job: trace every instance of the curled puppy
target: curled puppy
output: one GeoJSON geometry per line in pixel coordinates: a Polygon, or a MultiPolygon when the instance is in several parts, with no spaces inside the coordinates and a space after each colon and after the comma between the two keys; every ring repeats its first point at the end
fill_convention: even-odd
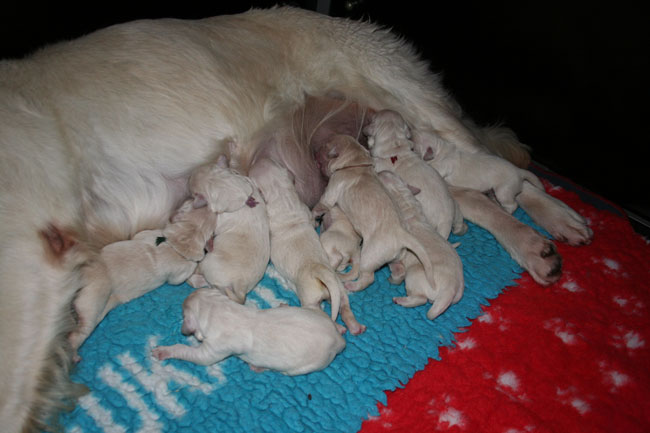
{"type": "Polygon", "coordinates": [[[207,206],[211,211],[217,212],[218,217],[214,232],[213,249],[208,252],[197,268],[197,273],[187,282],[194,287],[203,287],[207,285],[222,290],[233,301],[243,304],[248,293],[262,279],[270,258],[270,244],[269,223],[265,205],[259,192],[252,180],[230,169],[225,156],[220,156],[216,163],[200,167],[193,172],[190,178],[190,190],[194,198],[194,207],[207,206]]]}
{"type": "Polygon", "coordinates": [[[460,149],[432,132],[421,133],[414,130],[414,140],[416,152],[434,168],[435,168],[446,182],[453,186],[472,189],[484,192],[493,191],[498,202],[507,212],[511,213],[515,211],[518,205],[515,199],[522,191],[525,180],[539,190],[544,191],[542,183],[533,173],[517,167],[504,159],[481,150],[472,153],[460,149]]]}
{"type": "Polygon", "coordinates": [[[428,302],[433,302],[432,306],[427,313],[427,318],[432,320],[444,312],[451,304],[459,301],[462,297],[464,290],[464,281],[462,263],[453,246],[439,235],[427,221],[420,204],[400,177],[389,171],[382,171],[378,176],[399,209],[400,215],[407,230],[421,242],[427,251],[429,259],[434,270],[434,281],[429,281],[420,262],[408,251],[402,261],[403,266],[391,265],[392,276],[391,282],[399,283],[405,272],[405,285],[407,296],[393,298],[394,302],[405,307],[413,307],[422,305],[428,302]]]}
{"type": "Polygon", "coordinates": [[[414,144],[411,140],[411,130],[401,115],[393,110],[383,110],[373,114],[371,123],[363,129],[368,138],[368,146],[372,155],[375,159],[375,168],[377,172],[388,170],[395,173],[409,185],[418,188],[421,192],[415,197],[421,204],[426,219],[443,238],[447,239],[450,233],[461,234],[465,233],[467,228],[459,207],[449,192],[446,184],[438,172],[413,151],[414,144]]]}
{"type": "Polygon", "coordinates": [[[361,244],[361,239],[348,219],[338,206],[333,206],[323,217],[320,238],[320,242],[329,258],[330,264],[337,272],[342,273],[350,263],[352,269],[340,277],[342,281],[358,279],[359,271],[361,244]]]}
{"type": "Polygon", "coordinates": [[[306,308],[285,306],[261,310],[237,304],[216,289],[198,289],[188,296],[183,304],[183,319],[182,332],[185,336],[192,334],[202,343],[195,347],[180,344],[155,347],[152,351],[153,356],[161,360],[172,358],[181,359],[203,365],[214,364],[232,355],[236,355],[257,371],[264,369],[275,370],[287,375],[300,375],[323,369],[343,350],[346,344],[335,325],[322,311],[306,308]]]}
{"type": "Polygon", "coordinates": [[[362,290],[374,281],[374,272],[385,264],[400,259],[406,249],[414,253],[424,266],[427,278],[433,282],[433,271],[425,249],[420,242],[403,227],[398,213],[392,200],[378,178],[373,167],[373,161],[369,153],[360,143],[350,136],[336,135],[327,144],[329,161],[326,167],[326,172],[329,176],[329,183],[319,202],[311,212],[318,218],[337,204],[349,219],[356,232],[360,234],[363,241],[361,252],[359,279],[345,283],[346,289],[354,291],[362,290]]]}
{"type": "Polygon", "coordinates": [[[130,240],[116,242],[103,247],[97,259],[82,269],[83,286],[74,302],[74,307],[78,317],[78,326],[68,337],[76,356],[76,351],[108,312],[119,305],[141,296],[165,283],[180,284],[190,277],[205,254],[205,245],[211,239],[217,216],[207,208],[196,209],[192,208],[192,200],[187,200],[172,218],[171,222],[162,230],[146,230],[138,233],[130,240]]]}
{"type": "Polygon", "coordinates": [[[327,299],[331,301],[331,320],[336,320],[340,308],[341,296],[345,296],[343,285],[329,264],[329,260],[319,240],[313,225],[310,210],[300,199],[295,189],[293,177],[288,170],[269,159],[265,158],[256,162],[248,173],[258,186],[266,203],[270,229],[270,258],[278,272],[294,284],[302,306],[319,309],[322,301],[327,299]]]}

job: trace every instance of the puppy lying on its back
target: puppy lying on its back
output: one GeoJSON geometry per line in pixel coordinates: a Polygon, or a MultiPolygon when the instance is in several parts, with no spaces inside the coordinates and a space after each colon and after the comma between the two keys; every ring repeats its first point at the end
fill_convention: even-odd
{"type": "Polygon", "coordinates": [[[431,320],[443,313],[451,304],[460,301],[464,291],[464,281],[462,263],[454,248],[433,229],[424,216],[421,205],[401,178],[389,171],[383,171],[378,175],[389,194],[399,209],[401,219],[408,231],[420,240],[427,251],[429,260],[434,270],[434,280],[430,281],[425,274],[424,269],[418,259],[408,251],[402,260],[403,266],[391,265],[391,282],[398,285],[405,276],[405,285],[407,296],[393,298],[394,302],[405,307],[413,307],[432,302],[433,306],[427,311],[427,317],[431,320]]]}
{"type": "Polygon", "coordinates": [[[415,149],[432,167],[436,169],[446,182],[453,186],[472,189],[484,192],[493,190],[498,202],[507,212],[511,213],[515,211],[518,205],[514,198],[521,194],[525,180],[538,189],[544,191],[543,185],[533,173],[517,167],[508,161],[480,150],[472,153],[461,150],[433,133],[421,134],[416,131],[414,135],[415,149]]]}
{"type": "Polygon", "coordinates": [[[335,325],[322,311],[306,308],[285,306],[261,310],[237,304],[229,299],[217,289],[198,289],[184,301],[182,333],[186,335],[193,334],[202,344],[196,347],[179,344],[155,347],[151,353],[159,359],[177,358],[203,365],[216,363],[234,354],[251,365],[254,370],[268,369],[275,370],[287,375],[298,375],[320,370],[328,366],[338,353],[342,351],[346,344],[335,325]]]}
{"type": "Polygon", "coordinates": [[[262,278],[269,262],[270,250],[269,224],[265,205],[260,194],[251,179],[241,175],[230,169],[225,156],[220,156],[215,164],[200,167],[193,172],[190,179],[190,190],[194,197],[194,206],[205,206],[218,214],[212,250],[208,253],[198,267],[197,272],[188,282],[195,288],[211,286],[223,290],[231,300],[243,304],[248,293],[262,278]]]}
{"type": "Polygon", "coordinates": [[[74,307],[78,317],[78,326],[69,336],[70,344],[75,352],[109,311],[119,305],[141,296],[165,283],[180,284],[190,277],[205,254],[205,245],[211,239],[217,216],[206,207],[194,210],[191,200],[187,200],[176,212],[167,226],[162,230],[146,230],[135,235],[133,239],[109,244],[102,249],[98,258],[82,270],[84,286],[75,300],[74,307]]]}
{"type": "Polygon", "coordinates": [[[368,138],[368,146],[373,157],[376,171],[388,170],[395,173],[409,185],[418,188],[421,192],[415,197],[421,204],[426,219],[443,238],[447,239],[450,233],[463,234],[467,229],[460,208],[451,195],[445,182],[437,171],[414,152],[410,129],[400,114],[391,110],[383,110],[374,114],[371,123],[363,129],[368,138]]]}

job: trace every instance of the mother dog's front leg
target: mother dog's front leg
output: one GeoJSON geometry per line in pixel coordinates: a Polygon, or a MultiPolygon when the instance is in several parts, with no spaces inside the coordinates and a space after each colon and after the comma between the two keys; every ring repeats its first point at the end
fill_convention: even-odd
{"type": "Polygon", "coordinates": [[[40,229],[20,221],[1,218],[4,236],[0,253],[0,345],[1,349],[0,388],[0,429],[4,432],[37,431],[52,427],[55,423],[54,413],[62,408],[62,403],[78,396],[82,387],[71,383],[67,377],[71,366],[71,351],[66,337],[74,325],[71,310],[71,302],[80,284],[79,267],[86,259],[84,248],[76,239],[72,232],[51,224],[40,229]]]}
{"type": "Polygon", "coordinates": [[[556,239],[574,246],[590,244],[593,234],[584,218],[566,204],[550,195],[526,182],[524,182],[522,192],[515,198],[518,203],[534,221],[546,230],[556,239]]]}
{"type": "Polygon", "coordinates": [[[551,240],[545,238],[531,227],[521,222],[505,211],[496,203],[478,191],[450,186],[449,190],[454,198],[458,203],[465,218],[489,231],[519,265],[526,269],[536,282],[543,285],[552,284],[560,278],[562,260],[551,240]]]}

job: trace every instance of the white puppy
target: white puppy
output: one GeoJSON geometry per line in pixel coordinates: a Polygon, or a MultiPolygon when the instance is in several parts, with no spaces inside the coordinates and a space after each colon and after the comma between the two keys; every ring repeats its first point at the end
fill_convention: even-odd
{"type": "Polygon", "coordinates": [[[433,282],[433,271],[425,249],[417,239],[405,230],[401,223],[399,215],[390,197],[377,177],[373,167],[373,161],[367,150],[351,136],[337,135],[327,144],[330,160],[327,165],[327,173],[330,177],[328,185],[319,202],[313,210],[313,214],[318,218],[337,204],[349,219],[356,232],[360,234],[363,242],[361,252],[359,279],[346,283],[345,287],[352,291],[362,290],[374,281],[374,272],[385,264],[400,259],[405,249],[412,251],[423,264],[427,277],[433,282]]]}
{"type": "Polygon", "coordinates": [[[359,272],[361,245],[361,238],[357,233],[347,217],[338,206],[333,206],[323,217],[321,229],[320,241],[329,258],[331,267],[341,274],[351,264],[351,269],[345,274],[341,276],[342,281],[354,280],[358,278],[359,272]]]}
{"type": "Polygon", "coordinates": [[[195,347],[179,344],[155,347],[151,353],[159,359],[177,358],[203,365],[214,364],[232,355],[236,355],[257,371],[264,369],[276,370],[287,375],[300,375],[323,369],[343,350],[346,344],[335,325],[322,311],[306,308],[285,306],[261,310],[241,305],[232,301],[219,291],[212,289],[198,289],[187,297],[183,305],[183,317],[182,333],[186,335],[193,334],[202,343],[195,347]]]}
{"type": "Polygon", "coordinates": [[[78,317],[78,327],[68,336],[72,347],[76,351],[108,312],[119,305],[141,296],[165,283],[180,284],[190,277],[205,254],[205,245],[211,239],[217,216],[206,207],[197,210],[192,207],[192,201],[188,200],[181,207],[164,230],[146,230],[138,233],[130,240],[115,242],[104,247],[96,260],[83,268],[82,275],[84,285],[73,304],[78,317]]]}
{"type": "Polygon", "coordinates": [[[300,199],[294,186],[293,176],[287,170],[268,158],[256,162],[248,174],[254,180],[261,192],[265,202],[270,226],[270,257],[273,264],[280,274],[294,284],[298,296],[303,307],[320,309],[321,302],[326,299],[331,299],[331,320],[336,320],[339,312],[341,297],[345,295],[343,285],[334,271],[330,266],[328,258],[318,239],[318,235],[314,229],[310,210],[300,199]]]}
{"type": "Polygon", "coordinates": [[[449,191],[445,182],[437,171],[413,151],[414,144],[411,140],[410,128],[400,114],[392,110],[383,110],[374,114],[371,123],[363,129],[368,138],[368,146],[372,155],[375,159],[375,168],[377,172],[388,170],[395,173],[410,186],[418,188],[421,192],[415,196],[421,204],[426,219],[443,238],[447,239],[450,233],[461,234],[466,233],[467,227],[463,220],[463,216],[458,205],[454,200],[449,191]]]}
{"type": "Polygon", "coordinates": [[[411,253],[407,253],[402,261],[403,266],[391,266],[392,275],[391,282],[398,284],[405,274],[405,285],[407,296],[393,298],[394,302],[405,307],[414,307],[430,302],[434,303],[427,313],[427,317],[432,320],[445,311],[451,304],[459,301],[463,295],[464,287],[464,281],[462,263],[453,246],[439,235],[428,222],[425,217],[420,202],[414,197],[409,188],[397,175],[389,171],[382,171],[378,176],[399,209],[402,220],[408,231],[417,238],[426,248],[431,265],[434,269],[434,281],[428,281],[421,263],[411,253]]]}
{"type": "Polygon", "coordinates": [[[270,258],[270,244],[269,223],[265,205],[259,192],[252,180],[237,173],[228,167],[227,158],[220,156],[216,163],[200,167],[193,172],[190,178],[190,191],[194,197],[194,206],[205,206],[219,215],[216,223],[213,247],[198,266],[197,272],[188,282],[195,287],[212,286],[224,291],[231,300],[243,304],[248,293],[262,279],[270,258]]]}
{"type": "Polygon", "coordinates": [[[533,173],[517,167],[510,162],[481,150],[470,152],[462,150],[432,132],[422,133],[414,131],[414,141],[416,150],[431,166],[437,170],[444,180],[453,186],[472,189],[484,192],[493,191],[498,202],[509,213],[514,212],[518,206],[515,199],[522,191],[525,180],[543,192],[544,187],[538,178],[533,173]]]}

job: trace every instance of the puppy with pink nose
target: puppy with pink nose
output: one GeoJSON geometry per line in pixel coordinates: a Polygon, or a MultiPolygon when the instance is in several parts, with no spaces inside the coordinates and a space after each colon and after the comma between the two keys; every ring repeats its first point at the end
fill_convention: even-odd
{"type": "Polygon", "coordinates": [[[215,364],[233,354],[249,364],[253,370],[260,371],[266,369],[274,370],[290,376],[310,373],[327,367],[346,344],[334,323],[324,312],[315,309],[286,306],[261,310],[233,302],[219,290],[209,289],[198,289],[188,296],[183,305],[183,323],[181,331],[186,335],[192,334],[202,343],[194,347],[182,344],[155,347],[152,351],[153,356],[160,360],[171,358],[180,359],[203,365],[215,364]]]}

